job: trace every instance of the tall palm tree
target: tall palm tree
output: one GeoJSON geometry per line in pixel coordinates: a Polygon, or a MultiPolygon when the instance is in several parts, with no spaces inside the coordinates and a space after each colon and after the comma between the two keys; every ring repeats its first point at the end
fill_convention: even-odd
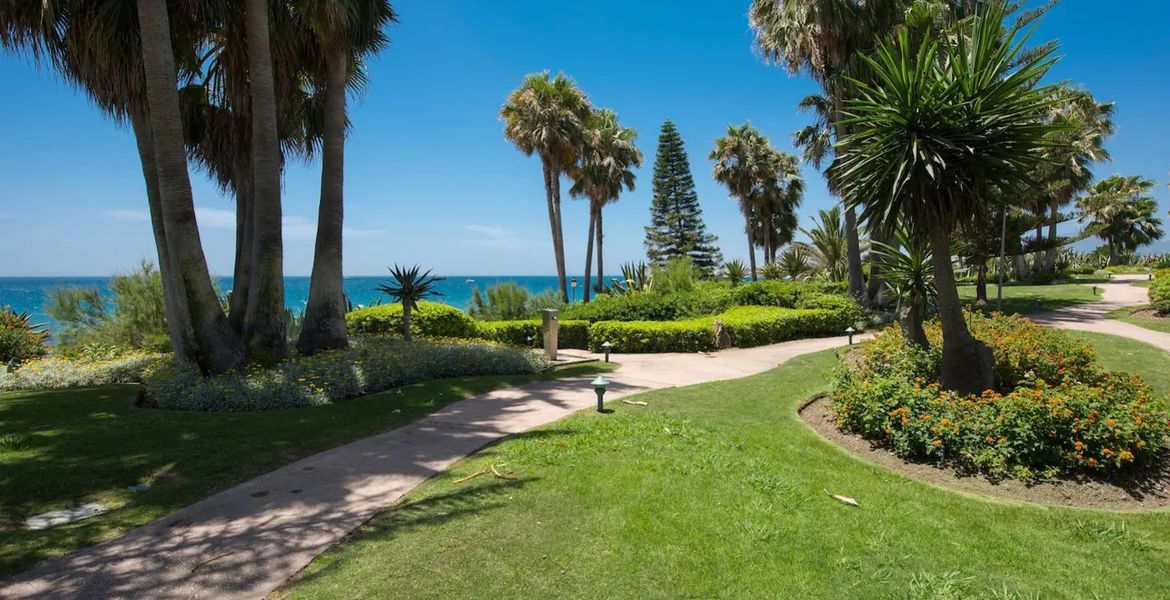
{"type": "Polygon", "coordinates": [[[1109,252],[1109,265],[1119,265],[1122,254],[1132,254],[1140,247],[1161,239],[1164,235],[1161,218],[1156,217],[1157,203],[1149,194],[1155,184],[1152,180],[1137,176],[1128,177],[1114,175],[1095,184],[1087,195],[1078,200],[1077,204],[1086,233],[1097,236],[1106,242],[1109,252]]]}
{"type": "Polygon", "coordinates": [[[504,136],[528,157],[535,154],[541,159],[550,226],[559,286],[563,302],[569,302],[565,268],[563,233],[561,217],[560,178],[578,159],[584,139],[585,124],[592,113],[592,108],[586,96],[571,79],[559,72],[554,78],[547,71],[527,75],[521,85],[509,95],[500,112],[500,117],[504,122],[504,136]]]}
{"type": "Polygon", "coordinates": [[[313,72],[324,82],[321,189],[313,265],[308,300],[297,344],[298,351],[311,354],[320,350],[348,347],[345,318],[347,304],[343,288],[344,147],[347,123],[346,91],[355,69],[360,69],[364,56],[377,52],[388,43],[384,28],[395,19],[395,13],[387,0],[350,0],[322,3],[311,0],[301,0],[297,8],[324,60],[313,72]]]}
{"type": "Polygon", "coordinates": [[[768,175],[774,172],[769,162],[772,158],[766,138],[755,128],[746,123],[739,126],[729,126],[726,135],[716,139],[714,147],[707,159],[715,161],[713,173],[715,179],[726,186],[730,195],[737,200],[744,219],[749,251],[749,262],[752,280],[759,279],[755,254],[755,248],[759,242],[754,235],[759,228],[755,224],[758,218],[758,197],[768,175]]]}
{"type": "Polygon", "coordinates": [[[812,229],[800,229],[810,240],[796,245],[804,250],[811,259],[814,266],[819,269],[832,281],[845,281],[848,276],[848,244],[847,233],[843,219],[841,206],[835,205],[828,209],[818,210],[819,221],[814,217],[812,229]]]}
{"type": "Polygon", "coordinates": [[[943,336],[941,387],[963,393],[981,393],[994,383],[994,362],[989,346],[971,336],[962,311],[951,261],[950,238],[955,229],[997,212],[990,204],[997,196],[992,190],[1016,190],[1041,160],[1040,152],[1053,128],[1038,118],[1052,103],[1053,88],[1036,85],[1054,62],[1052,46],[1025,56],[1020,53],[1026,38],[1020,35],[1020,25],[1004,26],[1004,7],[992,5],[955,28],[954,34],[913,42],[904,30],[891,43],[881,43],[873,57],[863,57],[874,77],[850,80],[858,94],[843,106],[847,124],[854,132],[839,142],[837,159],[830,169],[849,205],[863,209],[862,215],[870,225],[890,232],[901,222],[916,236],[925,236],[930,242],[943,336]]]}
{"type": "Polygon", "coordinates": [[[1105,139],[1113,133],[1114,103],[1099,103],[1088,91],[1067,87],[1059,90],[1060,103],[1054,106],[1045,118],[1057,128],[1050,134],[1051,145],[1045,149],[1046,161],[1039,169],[1037,178],[1045,184],[1043,194],[1047,199],[1048,227],[1046,248],[1037,270],[1046,273],[1053,272],[1058,249],[1057,230],[1061,209],[1071,203],[1075,195],[1086,190],[1092,180],[1091,168],[1094,163],[1109,160],[1110,156],[1104,145],[1105,139]]]}
{"type": "MultiPolygon", "coordinates": [[[[858,54],[872,48],[876,40],[902,21],[911,2],[904,0],[878,0],[863,2],[855,0],[754,0],[749,11],[750,24],[755,32],[756,46],[766,60],[784,65],[791,75],[806,70],[821,86],[827,103],[828,123],[836,123],[828,131],[828,135],[811,139],[827,149],[829,136],[838,141],[848,133],[840,118],[845,86],[843,75],[858,54]]],[[[845,215],[848,240],[849,285],[851,294],[858,298],[865,297],[865,285],[858,234],[856,210],[848,208],[845,215]]]]}
{"type": "Polygon", "coordinates": [[[586,123],[583,151],[578,162],[569,169],[569,174],[574,183],[570,190],[571,195],[588,199],[590,212],[587,240],[587,247],[584,277],[585,286],[583,298],[586,303],[590,300],[592,258],[595,238],[596,242],[598,271],[597,286],[599,290],[604,288],[603,257],[602,209],[604,205],[617,200],[624,189],[633,191],[635,183],[634,169],[641,166],[642,154],[635,144],[637,135],[636,130],[620,126],[616,113],[608,109],[599,109],[593,111],[586,123]]]}
{"type": "Polygon", "coordinates": [[[753,199],[755,219],[752,226],[756,228],[753,237],[764,251],[764,263],[775,262],[778,248],[791,242],[798,227],[796,212],[803,200],[804,182],[800,176],[798,159],[789,153],[778,151],[768,145],[762,150],[761,160],[765,166],[760,184],[754,192],[753,199]]]}

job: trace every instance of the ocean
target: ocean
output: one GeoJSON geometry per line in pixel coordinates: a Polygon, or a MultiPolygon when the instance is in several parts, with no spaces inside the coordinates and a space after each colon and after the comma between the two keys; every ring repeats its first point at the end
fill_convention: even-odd
{"type": "MultiPolygon", "coordinates": [[[[43,309],[51,289],[73,286],[98,288],[104,295],[109,296],[109,277],[0,277],[0,307],[7,306],[18,312],[29,312],[33,322],[44,324],[55,330],[56,323],[43,309]]],[[[464,309],[469,305],[473,287],[484,288],[502,282],[514,282],[535,294],[558,287],[556,276],[488,276],[462,275],[448,277],[435,286],[443,295],[431,299],[464,309]]],[[[351,303],[355,305],[369,305],[389,300],[373,289],[387,281],[386,277],[345,277],[344,286],[351,303]]],[[[307,302],[310,278],[304,277],[285,277],[286,306],[294,311],[301,312],[307,302]]],[[[219,278],[217,284],[220,290],[231,290],[232,278],[219,278]]],[[[583,276],[575,276],[579,283],[575,296],[576,301],[581,298],[583,276]]],[[[570,288],[570,298],[575,298],[570,288]]]]}

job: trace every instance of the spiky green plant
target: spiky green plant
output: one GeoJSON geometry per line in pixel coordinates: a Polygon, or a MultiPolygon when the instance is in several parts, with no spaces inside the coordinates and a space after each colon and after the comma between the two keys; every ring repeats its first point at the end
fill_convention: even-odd
{"type": "Polygon", "coordinates": [[[424,298],[442,296],[442,293],[435,289],[436,284],[446,278],[431,275],[431,269],[423,272],[420,266],[405,267],[396,264],[389,268],[392,278],[392,282],[378,286],[375,290],[384,294],[403,305],[403,312],[402,325],[404,338],[409,341],[411,337],[410,328],[413,310],[417,308],[418,302],[424,298]]]}
{"type": "Polygon", "coordinates": [[[731,286],[735,287],[742,283],[747,276],[747,268],[743,261],[738,259],[734,259],[724,263],[723,268],[723,275],[729,281],[731,286]]]}

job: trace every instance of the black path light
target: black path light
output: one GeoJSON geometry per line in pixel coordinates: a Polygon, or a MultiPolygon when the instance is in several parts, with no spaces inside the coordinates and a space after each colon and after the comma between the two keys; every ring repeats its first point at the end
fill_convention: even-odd
{"type": "Polygon", "coordinates": [[[599,374],[591,383],[591,384],[594,389],[597,396],[597,412],[604,412],[603,407],[603,400],[609,381],[599,374]]]}
{"type": "Polygon", "coordinates": [[[604,361],[608,364],[610,361],[610,353],[613,347],[612,343],[606,340],[601,346],[604,353],[604,361]]]}
{"type": "Polygon", "coordinates": [[[576,302],[576,297],[578,282],[577,278],[573,277],[570,281],[571,286],[572,290],[572,296],[573,302],[576,302]]]}
{"type": "Polygon", "coordinates": [[[848,344],[853,346],[853,338],[857,331],[854,327],[850,326],[846,329],[846,333],[848,337],[848,344]]]}

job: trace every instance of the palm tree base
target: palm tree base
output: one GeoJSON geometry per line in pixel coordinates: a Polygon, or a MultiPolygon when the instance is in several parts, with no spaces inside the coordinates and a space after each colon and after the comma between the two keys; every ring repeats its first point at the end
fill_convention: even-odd
{"type": "Polygon", "coordinates": [[[989,389],[993,388],[995,379],[994,368],[995,363],[992,351],[986,344],[970,336],[967,340],[957,343],[950,343],[944,338],[942,353],[942,371],[939,383],[942,389],[962,394],[980,394],[989,389]]]}

